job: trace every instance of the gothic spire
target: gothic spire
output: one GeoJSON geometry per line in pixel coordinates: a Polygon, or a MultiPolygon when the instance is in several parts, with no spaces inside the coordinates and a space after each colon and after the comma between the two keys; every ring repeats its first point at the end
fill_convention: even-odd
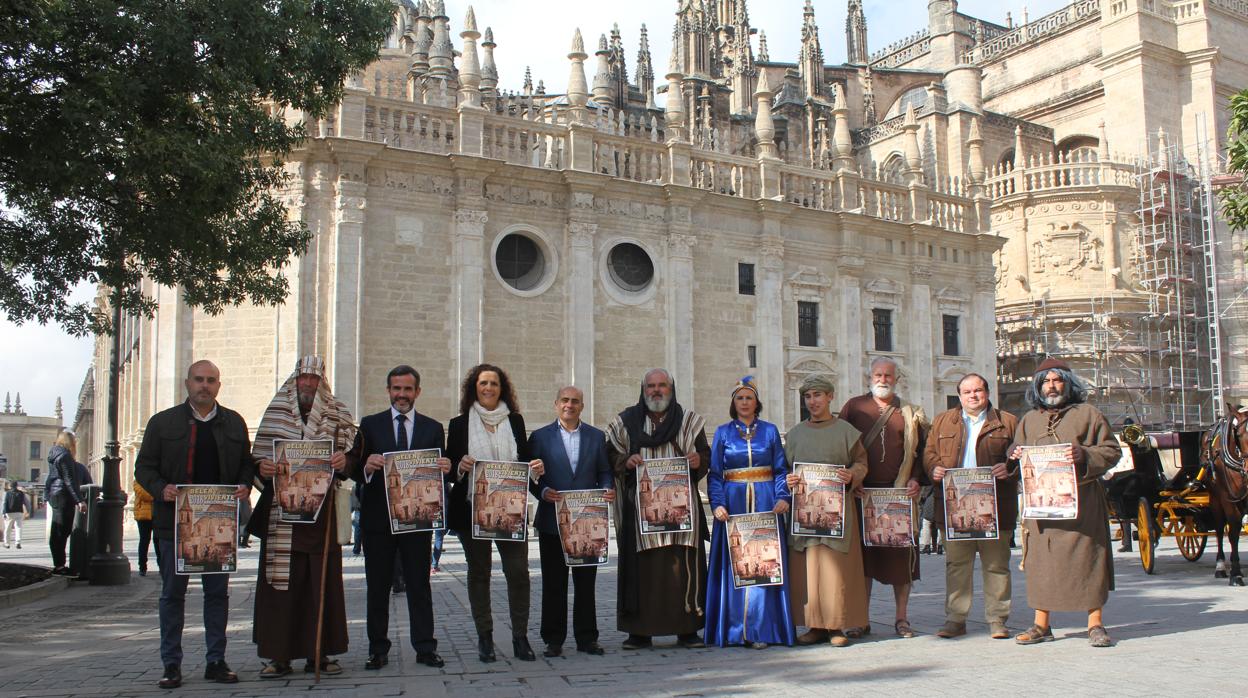
{"type": "Polygon", "coordinates": [[[757,60],[760,62],[770,62],[767,40],[765,31],[759,29],[759,51],[757,60]]]}
{"type": "Polygon", "coordinates": [[[647,109],[655,109],[654,98],[654,75],[646,25],[642,23],[640,31],[640,46],[637,58],[637,65],[636,72],[640,91],[645,95],[647,109]]]}
{"type": "Polygon", "coordinates": [[[803,22],[801,34],[801,48],[799,54],[799,68],[806,96],[809,98],[821,96],[824,78],[823,74],[824,62],[818,34],[818,29],[811,0],[806,0],[803,15],[803,22]]]}
{"type": "Polygon", "coordinates": [[[601,107],[614,107],[614,96],[612,86],[610,62],[610,48],[605,34],[600,36],[599,47],[595,54],[597,58],[597,67],[592,90],[594,102],[601,107]]]}
{"type": "Polygon", "coordinates": [[[846,22],[847,54],[847,62],[851,64],[867,64],[869,55],[867,37],[867,24],[863,5],[861,0],[848,0],[848,12],[846,22]]]}
{"type": "Polygon", "coordinates": [[[579,28],[576,28],[570,51],[568,55],[571,65],[567,94],[567,99],[573,121],[582,122],[585,118],[585,109],[588,99],[588,88],[584,68],[584,61],[589,56],[585,53],[583,39],[579,28]]]}
{"type": "Polygon", "coordinates": [[[496,45],[491,27],[487,27],[480,45],[482,49],[481,76],[480,85],[482,92],[488,95],[495,93],[498,85],[498,74],[494,56],[494,49],[496,45]]]}

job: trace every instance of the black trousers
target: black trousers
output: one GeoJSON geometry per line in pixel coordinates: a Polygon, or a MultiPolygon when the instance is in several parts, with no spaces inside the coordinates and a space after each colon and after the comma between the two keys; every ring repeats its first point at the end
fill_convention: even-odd
{"type": "Polygon", "coordinates": [[[387,654],[391,646],[388,636],[389,610],[396,563],[396,556],[405,581],[411,640],[412,647],[419,653],[437,651],[437,641],[435,637],[430,581],[429,577],[432,533],[418,532],[395,535],[388,532],[374,532],[364,531],[363,538],[367,594],[367,619],[366,623],[370,654],[387,654]]]}
{"type": "MultiPolygon", "coordinates": [[[[136,520],[136,525],[139,533],[138,556],[139,570],[145,573],[148,567],[148,555],[149,545],[152,540],[153,522],[150,520],[136,520]]],[[[157,555],[157,564],[160,565],[160,559],[157,555]]]]}
{"type": "Polygon", "coordinates": [[[539,533],[539,547],[543,588],[540,635],[547,645],[560,646],[566,641],[568,626],[568,579],[570,571],[574,587],[573,620],[573,636],[578,648],[597,641],[599,636],[596,619],[595,586],[597,568],[592,566],[568,567],[565,562],[559,535],[539,533]]]}
{"type": "Polygon", "coordinates": [[[55,507],[55,511],[50,511],[51,518],[49,522],[50,529],[49,546],[54,568],[66,567],[66,545],[72,531],[75,513],[75,506],[71,504],[67,506],[55,507]]]}

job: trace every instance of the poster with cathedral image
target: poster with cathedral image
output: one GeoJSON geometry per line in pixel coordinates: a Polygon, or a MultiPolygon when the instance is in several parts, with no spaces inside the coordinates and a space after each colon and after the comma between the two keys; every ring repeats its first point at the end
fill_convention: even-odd
{"type": "Polygon", "coordinates": [[[556,519],[566,564],[571,567],[580,566],[601,566],[607,564],[610,535],[610,503],[605,499],[606,489],[560,491],[561,499],[556,505],[556,519]]]}
{"type": "Polygon", "coordinates": [[[314,523],[319,515],[334,477],[330,461],[333,450],[333,440],[291,440],[275,439],[273,459],[277,469],[274,479],[274,497],[278,510],[279,521],[283,523],[314,523]]]}
{"type": "Polygon", "coordinates": [[[445,529],[445,494],[443,473],[437,461],[441,456],[441,449],[431,449],[388,452],[383,454],[384,464],[383,471],[391,531],[394,534],[445,529]]]}
{"type": "Polygon", "coordinates": [[[693,531],[693,490],[691,482],[688,459],[683,457],[644,460],[636,469],[638,518],[641,534],[655,534],[693,531]]]}
{"type": "Polygon", "coordinates": [[[794,464],[794,473],[801,479],[793,492],[792,534],[800,536],[843,538],[845,526],[845,485],[837,475],[845,469],[843,465],[836,465],[798,462],[794,464]]]}
{"type": "Polygon", "coordinates": [[[477,460],[472,469],[472,538],[480,540],[523,542],[527,540],[527,503],[530,468],[529,463],[477,460]]]}
{"type": "Polygon", "coordinates": [[[773,512],[762,512],[730,516],[727,525],[727,533],[730,562],[732,567],[734,588],[739,589],[751,587],[784,585],[783,565],[782,532],[779,516],[773,512]]]}
{"type": "Polygon", "coordinates": [[[999,538],[999,525],[997,517],[996,481],[991,468],[953,468],[946,470],[943,480],[943,492],[945,507],[945,535],[947,541],[968,540],[995,540],[999,538]]]}
{"type": "Polygon", "coordinates": [[[1070,444],[1023,446],[1020,461],[1023,509],[1023,519],[1068,520],[1078,518],[1078,498],[1077,477],[1074,464],[1070,454],[1070,444]]]}
{"type": "Polygon", "coordinates": [[[174,533],[175,573],[181,575],[233,573],[238,571],[239,503],[235,495],[236,487],[232,485],[177,485],[176,507],[177,521],[174,533]]]}
{"type": "Polygon", "coordinates": [[[863,519],[863,537],[864,547],[912,547],[914,543],[915,520],[913,499],[906,494],[905,488],[864,488],[862,497],[863,519]]]}

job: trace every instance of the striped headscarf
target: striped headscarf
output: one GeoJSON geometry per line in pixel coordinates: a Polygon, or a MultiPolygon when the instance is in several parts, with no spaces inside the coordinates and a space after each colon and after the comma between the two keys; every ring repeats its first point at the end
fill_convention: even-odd
{"type": "MultiPolygon", "coordinates": [[[[356,429],[347,407],[335,398],[325,377],[325,364],[321,356],[309,355],[299,359],[293,372],[278,390],[263,415],[253,442],[253,454],[255,458],[274,458],[273,441],[279,439],[299,440],[304,439],[334,440],[334,451],[347,451],[353,442],[356,429]],[[304,421],[299,406],[297,380],[300,375],[315,375],[321,378],[314,401],[304,421]]],[[[279,523],[275,497],[271,504],[266,543],[265,568],[268,582],[277,590],[287,590],[289,582],[290,553],[292,546],[292,524],[279,523]]],[[[333,490],[326,496],[333,496],[333,490]]]]}

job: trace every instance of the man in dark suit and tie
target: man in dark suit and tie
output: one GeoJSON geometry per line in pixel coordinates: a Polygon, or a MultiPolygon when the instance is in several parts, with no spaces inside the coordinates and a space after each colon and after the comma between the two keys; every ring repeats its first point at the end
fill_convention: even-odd
{"type": "MultiPolygon", "coordinates": [[[[614,483],[607,455],[605,436],[602,431],[580,420],[583,404],[583,391],[569,385],[559,391],[555,403],[558,419],[552,423],[533,432],[529,442],[532,458],[541,459],[546,469],[537,486],[541,495],[534,524],[538,533],[543,587],[540,634],[547,646],[544,655],[548,657],[560,657],[567,634],[567,599],[569,568],[566,564],[555,515],[555,504],[561,500],[561,490],[607,489],[607,501],[614,501],[614,483]]],[[[574,585],[573,633],[577,651],[600,656],[605,652],[598,642],[595,600],[596,566],[578,566],[570,569],[574,585]]]]}
{"type": "MultiPolygon", "coordinates": [[[[367,594],[367,627],[369,654],[365,668],[373,671],[387,664],[391,643],[388,638],[389,604],[397,557],[405,580],[411,640],[418,662],[433,667],[442,667],[445,663],[436,651],[430,582],[431,532],[391,533],[383,470],[385,462],[382,453],[397,451],[445,448],[444,428],[440,423],[416,412],[413,406],[421,391],[419,373],[410,366],[400,364],[387,375],[387,389],[391,405],[390,409],[363,418],[352,450],[347,455],[347,466],[352,478],[360,483],[360,527],[363,538],[367,594]]],[[[450,470],[450,460],[444,457],[437,461],[444,473],[450,470]]]]}

